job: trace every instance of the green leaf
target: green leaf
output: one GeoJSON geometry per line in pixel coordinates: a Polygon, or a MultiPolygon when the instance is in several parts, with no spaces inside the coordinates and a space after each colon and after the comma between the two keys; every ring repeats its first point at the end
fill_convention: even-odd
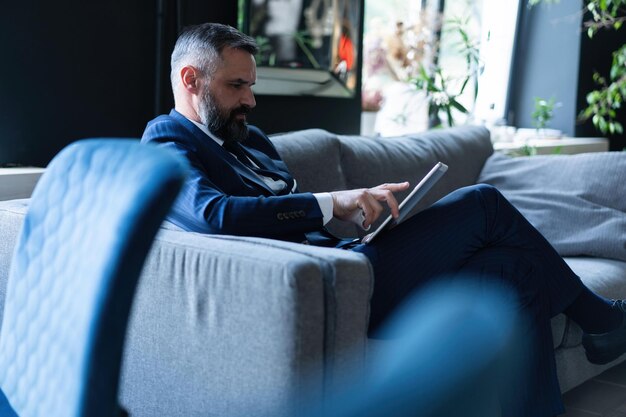
{"type": "Polygon", "coordinates": [[[600,93],[599,92],[594,90],[594,91],[591,92],[587,94],[586,99],[588,104],[594,104],[598,101],[600,97],[600,93]]]}
{"type": "Polygon", "coordinates": [[[419,69],[419,73],[422,78],[423,79],[425,80],[430,78],[427,74],[425,69],[423,65],[420,65],[419,69]]]}
{"type": "Polygon", "coordinates": [[[450,105],[452,106],[461,112],[465,114],[468,114],[469,112],[466,108],[455,99],[450,98],[450,105]]]}
{"type": "Polygon", "coordinates": [[[446,111],[448,119],[448,125],[451,127],[455,126],[454,125],[454,119],[453,121],[451,110],[449,106],[447,108],[446,106],[446,111]]]}
{"type": "Polygon", "coordinates": [[[467,43],[469,41],[469,37],[467,33],[461,28],[458,28],[458,31],[462,38],[465,43],[467,43]]]}
{"type": "Polygon", "coordinates": [[[470,77],[466,77],[463,83],[459,92],[459,95],[463,93],[466,86],[470,79],[470,77]]]}
{"type": "Polygon", "coordinates": [[[599,127],[602,132],[605,133],[607,132],[608,125],[606,121],[603,117],[599,117],[599,127]]]}

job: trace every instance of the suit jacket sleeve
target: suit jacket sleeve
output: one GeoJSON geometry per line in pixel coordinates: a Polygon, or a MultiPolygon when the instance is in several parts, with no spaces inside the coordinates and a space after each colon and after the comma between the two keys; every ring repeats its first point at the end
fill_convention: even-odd
{"type": "MultiPolygon", "coordinates": [[[[323,216],[316,199],[311,193],[297,193],[284,196],[264,195],[263,191],[246,184],[219,152],[209,152],[202,148],[203,143],[199,143],[184,127],[175,122],[156,120],[149,124],[142,139],[142,143],[152,143],[182,155],[189,161],[191,167],[184,186],[168,217],[170,221],[186,230],[207,233],[266,237],[300,241],[304,233],[319,230],[323,224],[323,216]]],[[[262,137],[257,139],[271,158],[279,158],[268,139],[266,144],[262,137]]],[[[284,164],[278,159],[279,164],[284,164]]]]}

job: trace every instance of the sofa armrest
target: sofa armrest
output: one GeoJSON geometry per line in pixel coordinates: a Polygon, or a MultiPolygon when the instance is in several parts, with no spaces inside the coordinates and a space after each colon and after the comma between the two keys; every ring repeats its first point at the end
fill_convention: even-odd
{"type": "Polygon", "coordinates": [[[21,199],[19,200],[10,200],[0,202],[0,293],[0,323],[2,323],[4,308],[4,304],[11,262],[17,241],[23,222],[29,199],[21,199]]]}
{"type": "Polygon", "coordinates": [[[245,415],[254,409],[256,415],[302,415],[305,400],[318,401],[342,371],[364,363],[369,303],[373,282],[371,267],[362,255],[345,251],[260,239],[224,236],[212,236],[161,229],[144,268],[135,299],[126,343],[121,388],[121,402],[132,415],[245,415]]]}

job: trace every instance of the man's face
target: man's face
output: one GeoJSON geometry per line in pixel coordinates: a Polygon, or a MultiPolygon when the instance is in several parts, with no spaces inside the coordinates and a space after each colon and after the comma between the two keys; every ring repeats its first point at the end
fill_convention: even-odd
{"type": "Polygon", "coordinates": [[[226,48],[222,53],[222,60],[213,74],[208,84],[204,84],[199,104],[198,114],[203,124],[207,126],[210,131],[220,138],[226,141],[232,140],[241,141],[247,137],[248,131],[246,120],[246,115],[256,104],[251,88],[256,81],[256,64],[253,56],[247,52],[238,49],[226,48]]]}

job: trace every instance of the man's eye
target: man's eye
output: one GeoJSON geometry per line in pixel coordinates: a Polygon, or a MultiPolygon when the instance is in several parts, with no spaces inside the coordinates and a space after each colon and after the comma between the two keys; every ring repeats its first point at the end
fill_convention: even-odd
{"type": "Polygon", "coordinates": [[[238,89],[242,87],[244,85],[242,84],[231,84],[232,87],[238,89]]]}

